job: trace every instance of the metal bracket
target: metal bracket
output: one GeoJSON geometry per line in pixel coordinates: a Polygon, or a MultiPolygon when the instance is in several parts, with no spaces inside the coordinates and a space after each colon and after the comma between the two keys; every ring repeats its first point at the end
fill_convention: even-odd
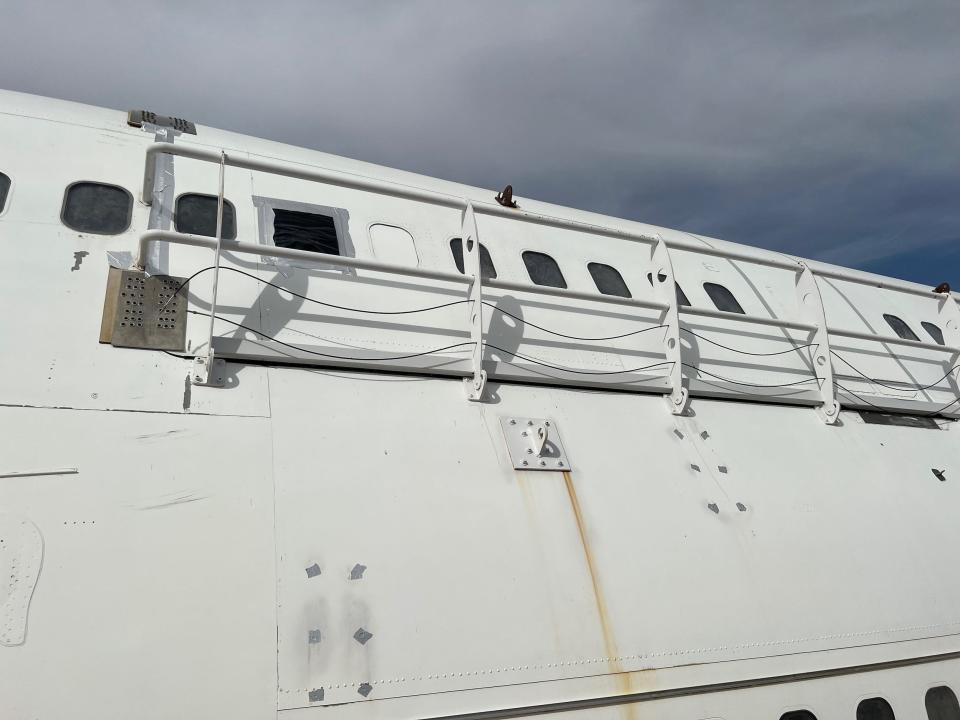
{"type": "Polygon", "coordinates": [[[469,288],[468,306],[470,334],[472,345],[472,360],[473,376],[465,379],[468,399],[475,402],[482,401],[487,377],[486,371],[482,368],[483,346],[482,285],[478,234],[475,216],[472,204],[468,201],[463,216],[461,239],[465,273],[473,278],[469,288]]]}
{"type": "Polygon", "coordinates": [[[571,469],[556,426],[550,419],[537,418],[501,417],[501,423],[509,454],[515,470],[565,471],[571,469]]]}
{"type": "Polygon", "coordinates": [[[813,338],[812,366],[815,375],[819,377],[821,404],[816,410],[826,424],[835,424],[839,418],[841,405],[835,395],[835,388],[828,328],[822,298],[815,275],[804,262],[799,261],[800,271],[796,278],[797,301],[800,312],[816,326],[813,338]]]}
{"type": "Polygon", "coordinates": [[[192,384],[213,387],[224,387],[224,381],[225,361],[215,357],[212,347],[209,351],[194,358],[192,377],[192,384]]]}
{"type": "Polygon", "coordinates": [[[682,354],[676,284],[672,261],[668,248],[662,237],[658,233],[656,245],[652,245],[652,271],[650,277],[656,299],[668,306],[664,314],[663,324],[667,325],[664,340],[664,351],[666,359],[670,363],[669,374],[671,389],[670,398],[671,410],[674,415],[681,415],[685,412],[689,395],[688,390],[683,384],[682,365],[682,354]]]}

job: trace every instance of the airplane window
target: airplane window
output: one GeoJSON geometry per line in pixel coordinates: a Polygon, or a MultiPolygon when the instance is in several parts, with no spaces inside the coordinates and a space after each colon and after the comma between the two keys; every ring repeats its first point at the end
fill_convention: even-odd
{"type": "MultiPolygon", "coordinates": [[[[196,194],[183,194],[177,199],[175,214],[175,228],[179,232],[214,237],[216,236],[217,213],[218,198],[212,195],[196,194]]],[[[236,239],[235,209],[233,205],[225,199],[224,204],[222,234],[223,239],[236,239]]]]}
{"type": "Polygon", "coordinates": [[[724,286],[714,283],[703,283],[704,288],[718,310],[735,313],[744,314],[744,310],[730,291],[724,286]]]}
{"type": "Polygon", "coordinates": [[[588,263],[588,269],[599,291],[603,294],[611,295],[628,298],[632,296],[620,273],[613,267],[605,264],[597,263],[588,263]]]}
{"type": "Polygon", "coordinates": [[[925,697],[925,704],[928,720],[956,720],[960,719],[960,705],[954,692],[948,686],[937,686],[928,690],[925,697]]]}
{"type": "Polygon", "coordinates": [[[936,343],[941,345],[945,345],[944,337],[941,329],[936,324],[924,321],[920,324],[936,343]]]}
{"type": "Polygon", "coordinates": [[[811,711],[804,709],[794,710],[783,714],[780,718],[780,720],[817,720],[815,715],[811,711]]]}
{"type": "MultiPolygon", "coordinates": [[[[480,258],[481,280],[493,279],[497,278],[497,272],[488,249],[481,242],[480,247],[480,258]]],[[[461,273],[465,273],[464,264],[462,238],[453,238],[450,242],[451,251],[457,268],[461,273]]]]}
{"type": "Polygon", "coordinates": [[[856,720],[895,720],[895,715],[891,706],[884,698],[877,697],[862,700],[858,705],[856,711],[856,720]]]}
{"type": "Polygon", "coordinates": [[[539,252],[525,251],[522,256],[532,282],[538,285],[562,288],[566,288],[567,284],[558,265],[554,259],[548,255],[539,252]]]}
{"type": "Polygon", "coordinates": [[[334,219],[330,216],[314,213],[273,208],[274,218],[274,227],[273,240],[275,246],[332,255],[341,255],[340,248],[334,219]]]}
{"type": "Polygon", "coordinates": [[[6,175],[0,172],[0,211],[1,213],[4,209],[7,197],[11,183],[10,178],[6,175]]]}
{"type": "Polygon", "coordinates": [[[916,341],[920,341],[918,337],[903,320],[896,316],[889,314],[882,315],[889,325],[900,338],[916,341]]]}
{"type": "Polygon", "coordinates": [[[676,301],[679,306],[685,306],[690,307],[691,303],[687,297],[679,284],[675,284],[676,292],[676,301]]]}
{"type": "Polygon", "coordinates": [[[130,225],[132,210],[132,195],[126,190],[118,186],[94,182],[75,182],[66,189],[61,218],[66,226],[77,231],[97,234],[114,235],[124,232],[130,225]]]}

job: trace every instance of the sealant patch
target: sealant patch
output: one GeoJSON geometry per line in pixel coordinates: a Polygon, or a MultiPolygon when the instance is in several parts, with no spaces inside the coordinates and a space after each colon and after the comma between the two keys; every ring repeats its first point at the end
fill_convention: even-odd
{"type": "Polygon", "coordinates": [[[372,691],[372,687],[371,684],[365,682],[360,685],[358,689],[358,693],[364,697],[369,696],[372,691]]]}
{"type": "Polygon", "coordinates": [[[351,569],[350,578],[352,580],[358,580],[363,578],[363,574],[367,567],[367,566],[358,563],[351,569]]]}
{"type": "Polygon", "coordinates": [[[324,697],[324,689],[319,687],[318,689],[310,690],[308,693],[308,699],[311,703],[315,702],[319,702],[323,701],[324,697]]]}
{"type": "Polygon", "coordinates": [[[366,644],[374,635],[362,627],[354,633],[353,638],[362,645],[366,644]]]}
{"type": "Polygon", "coordinates": [[[321,570],[318,564],[314,563],[314,564],[306,568],[305,571],[308,578],[312,578],[321,575],[321,570]]]}
{"type": "Polygon", "coordinates": [[[0,645],[17,646],[25,643],[29,607],[42,564],[43,550],[43,538],[37,526],[25,517],[8,514],[0,514],[0,645]]]}

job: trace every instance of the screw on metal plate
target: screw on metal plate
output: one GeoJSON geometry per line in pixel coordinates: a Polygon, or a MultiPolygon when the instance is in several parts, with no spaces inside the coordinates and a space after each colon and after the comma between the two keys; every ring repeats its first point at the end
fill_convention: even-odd
{"type": "Polygon", "coordinates": [[[548,419],[526,418],[501,418],[501,424],[511,461],[515,469],[524,469],[548,471],[566,470],[569,466],[569,462],[566,456],[559,433],[554,422],[548,419]]]}

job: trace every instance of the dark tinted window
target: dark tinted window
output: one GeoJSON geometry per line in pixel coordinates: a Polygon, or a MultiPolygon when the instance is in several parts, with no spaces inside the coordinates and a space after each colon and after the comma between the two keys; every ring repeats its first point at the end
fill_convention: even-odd
{"type": "Polygon", "coordinates": [[[274,208],[274,229],[273,238],[274,246],[334,255],[340,255],[340,249],[334,219],[329,216],[312,213],[274,208]]]}
{"type": "Polygon", "coordinates": [[[92,182],[77,182],[67,188],[61,218],[65,225],[76,231],[110,235],[122,233],[129,227],[132,210],[132,195],[122,187],[92,182]]]}
{"type": "Polygon", "coordinates": [[[744,314],[744,311],[739,303],[730,291],[725,287],[721,285],[707,282],[703,284],[704,289],[713,302],[717,309],[723,311],[744,314]]]}
{"type": "Polygon", "coordinates": [[[692,305],[679,284],[675,284],[676,292],[676,301],[679,306],[690,306],[692,305]]]}
{"type": "Polygon", "coordinates": [[[588,263],[588,269],[599,291],[603,294],[618,296],[628,298],[633,297],[619,272],[611,266],[599,263],[588,263]]]}
{"type": "Polygon", "coordinates": [[[780,720],[817,720],[815,715],[811,711],[804,709],[799,710],[794,710],[783,714],[780,718],[780,720]]]}
{"type": "Polygon", "coordinates": [[[856,714],[856,720],[895,720],[895,715],[889,703],[883,698],[876,697],[866,699],[860,702],[857,707],[856,714]]]}
{"type": "Polygon", "coordinates": [[[11,183],[10,178],[6,175],[0,172],[0,212],[2,212],[5,206],[7,197],[11,183]]]}
{"type": "Polygon", "coordinates": [[[925,704],[927,715],[929,720],[960,720],[960,705],[955,694],[949,687],[943,686],[938,686],[928,690],[925,697],[925,704]]]}
{"type": "Polygon", "coordinates": [[[937,344],[945,345],[944,337],[941,329],[937,325],[925,321],[920,323],[924,329],[937,344]]]}
{"type": "MultiPolygon", "coordinates": [[[[480,258],[481,280],[495,279],[498,275],[489,252],[485,246],[481,243],[479,247],[480,258]]],[[[457,268],[462,274],[465,273],[462,240],[461,238],[453,238],[450,242],[451,251],[457,268]]]]}
{"type": "Polygon", "coordinates": [[[538,285],[562,288],[566,288],[567,284],[556,261],[548,255],[539,252],[525,251],[522,256],[532,282],[538,285]]]}
{"type": "MultiPolygon", "coordinates": [[[[215,237],[216,233],[218,197],[200,194],[184,194],[177,199],[175,217],[175,228],[179,232],[215,237]]],[[[236,228],[234,206],[228,201],[224,199],[222,237],[226,239],[236,239],[236,228]]]]}
{"type": "Polygon", "coordinates": [[[901,338],[915,341],[919,340],[918,336],[914,333],[904,321],[898,317],[890,314],[883,314],[884,318],[897,335],[901,338]]]}

